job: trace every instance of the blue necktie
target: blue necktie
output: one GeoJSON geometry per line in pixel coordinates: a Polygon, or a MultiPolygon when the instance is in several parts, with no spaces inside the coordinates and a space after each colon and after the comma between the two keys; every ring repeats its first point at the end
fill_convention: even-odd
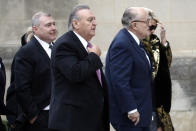
{"type": "Polygon", "coordinates": [[[140,42],[139,46],[142,51],[144,52],[149,63],[149,65],[151,65],[149,57],[146,52],[144,48],[143,44],[140,40],[140,42]]]}
{"type": "Polygon", "coordinates": [[[145,51],[144,48],[143,43],[140,41],[139,47],[144,51],[145,51]]]}
{"type": "Polygon", "coordinates": [[[49,44],[49,48],[52,50],[53,46],[53,42],[49,44]]]}

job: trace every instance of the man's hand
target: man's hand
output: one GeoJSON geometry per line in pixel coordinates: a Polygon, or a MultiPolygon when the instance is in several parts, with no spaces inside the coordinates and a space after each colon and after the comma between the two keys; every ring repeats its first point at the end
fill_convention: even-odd
{"type": "Polygon", "coordinates": [[[93,52],[99,56],[101,55],[101,51],[99,47],[95,45],[91,45],[93,46],[87,48],[88,52],[93,52]]]}
{"type": "Polygon", "coordinates": [[[158,130],[156,131],[162,131],[162,128],[160,127],[156,129],[158,130]]]}
{"type": "Polygon", "coordinates": [[[139,112],[134,112],[136,113],[128,114],[128,117],[131,121],[132,119],[132,123],[133,121],[135,126],[136,125],[138,124],[140,119],[140,115],[139,112]]]}
{"type": "Polygon", "coordinates": [[[35,116],[34,118],[30,120],[30,124],[33,124],[36,120],[38,116],[35,116]]]}

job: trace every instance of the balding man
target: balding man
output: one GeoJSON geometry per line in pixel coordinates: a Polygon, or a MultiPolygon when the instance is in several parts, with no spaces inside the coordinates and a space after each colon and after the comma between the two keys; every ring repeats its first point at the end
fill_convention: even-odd
{"type": "Polygon", "coordinates": [[[101,53],[99,48],[97,46],[90,44],[90,40],[95,36],[96,22],[95,17],[91,10],[89,6],[85,5],[77,5],[72,11],[69,17],[69,21],[68,25],[69,31],[63,35],[57,40],[53,51],[51,60],[52,70],[52,78],[53,84],[52,89],[51,104],[49,119],[49,127],[58,131],[109,131],[108,109],[107,88],[105,77],[102,70],[102,63],[100,57],[101,53]]]}
{"type": "Polygon", "coordinates": [[[112,42],[108,51],[106,61],[106,79],[109,85],[109,89],[110,121],[114,128],[118,131],[148,131],[149,127],[152,117],[152,106],[151,89],[152,75],[151,64],[150,59],[145,51],[141,42],[142,39],[149,35],[149,22],[150,20],[147,12],[145,8],[139,7],[131,7],[126,9],[123,15],[122,20],[123,29],[121,29],[112,42]]]}

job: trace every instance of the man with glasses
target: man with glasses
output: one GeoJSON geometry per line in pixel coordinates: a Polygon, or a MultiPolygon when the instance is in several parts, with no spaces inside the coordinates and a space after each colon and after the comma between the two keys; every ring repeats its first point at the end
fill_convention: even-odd
{"type": "Polygon", "coordinates": [[[106,79],[108,83],[109,88],[110,122],[117,131],[149,131],[149,126],[152,119],[152,98],[151,93],[152,77],[151,62],[149,57],[147,53],[143,47],[141,40],[145,38],[150,34],[149,29],[149,25],[150,27],[148,12],[142,7],[131,7],[126,9],[122,17],[122,24],[124,28],[120,30],[112,42],[108,51],[106,59],[106,79]]]}

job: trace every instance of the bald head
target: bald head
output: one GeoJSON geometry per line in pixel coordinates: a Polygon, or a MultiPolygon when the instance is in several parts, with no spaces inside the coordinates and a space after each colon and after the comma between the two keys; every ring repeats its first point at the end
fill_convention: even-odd
{"type": "Polygon", "coordinates": [[[121,21],[123,26],[128,29],[129,28],[130,28],[132,20],[133,21],[139,19],[143,16],[141,15],[147,15],[147,12],[144,7],[130,7],[126,9],[122,17],[121,21]]]}
{"type": "Polygon", "coordinates": [[[147,10],[143,7],[130,7],[126,9],[123,15],[122,20],[122,24],[125,28],[129,30],[133,33],[141,40],[148,36],[149,34],[150,36],[149,25],[149,14],[147,10]]]}

